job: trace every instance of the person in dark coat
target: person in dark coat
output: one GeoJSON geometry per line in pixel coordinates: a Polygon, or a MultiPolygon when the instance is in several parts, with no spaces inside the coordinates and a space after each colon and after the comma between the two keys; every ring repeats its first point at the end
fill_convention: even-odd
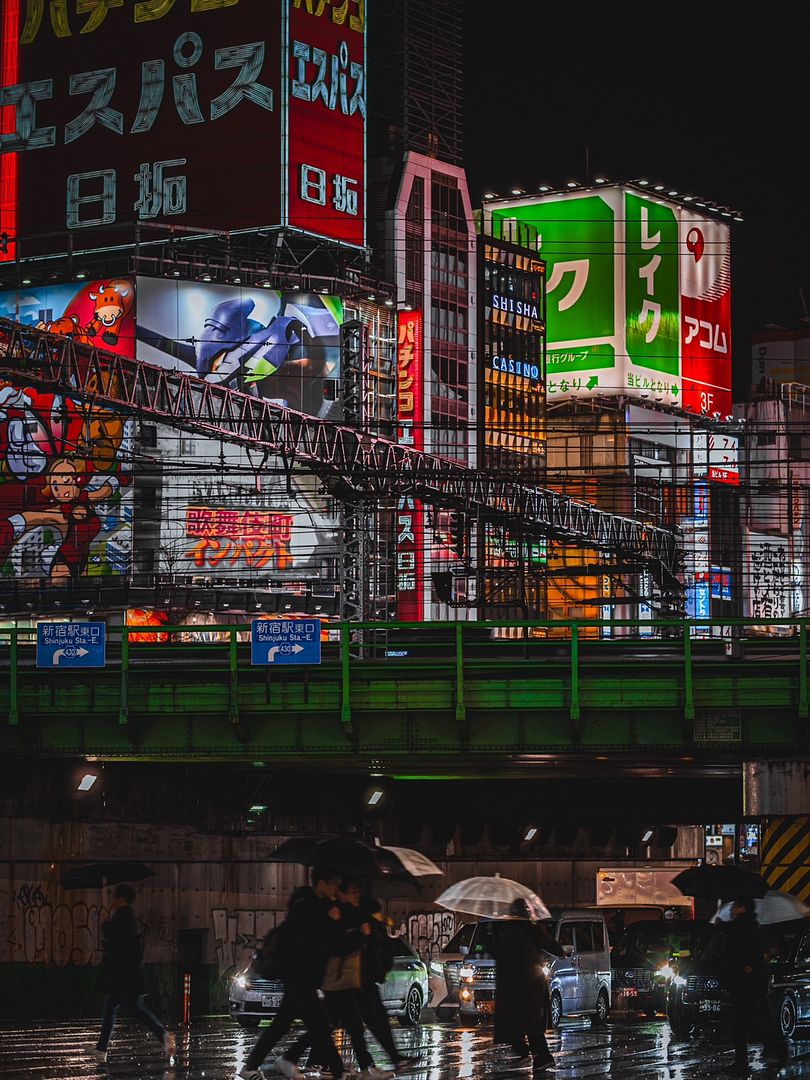
{"type": "Polygon", "coordinates": [[[263,1031],[238,1075],[243,1080],[265,1080],[260,1067],[269,1052],[288,1032],[296,1019],[303,1021],[307,1034],[273,1062],[276,1070],[289,1080],[303,1080],[303,1074],[297,1067],[298,1056],[308,1044],[316,1060],[325,1064],[335,1080],[345,1080],[344,1066],[332,1039],[331,1026],[320,989],[323,982],[328,960],[331,956],[344,956],[358,949],[359,934],[348,933],[341,920],[341,911],[336,901],[340,874],[327,868],[313,868],[312,887],[297,888],[290,898],[287,917],[281,928],[280,949],[284,974],[285,993],[279,1010],[269,1027],[263,1031]]]}
{"type": "Polygon", "coordinates": [[[545,1036],[548,1013],[548,984],[543,970],[544,954],[564,956],[563,948],[540,924],[532,921],[524,901],[516,900],[512,907],[512,919],[495,925],[489,950],[496,962],[494,1042],[509,1044],[516,1055],[522,1058],[532,1054],[534,1071],[539,1073],[555,1066],[545,1036]]]}
{"type": "Polygon", "coordinates": [[[748,1075],[748,1042],[756,1040],[762,1043],[767,1054],[783,1065],[787,1059],[786,1043],[778,1030],[769,1005],[767,993],[767,967],[764,955],[764,945],[756,918],[753,900],[738,900],[733,903],[730,922],[721,924],[721,932],[713,938],[702,958],[716,962],[721,985],[731,996],[732,1031],[735,1056],[733,1072],[739,1075],[748,1075]]]}
{"type": "Polygon", "coordinates": [[[105,995],[100,1036],[96,1044],[90,1044],[85,1048],[99,1062],[106,1062],[108,1046],[120,1006],[126,1005],[130,1013],[147,1027],[161,1044],[168,1059],[175,1057],[176,1045],[175,1036],[167,1030],[144,1004],[145,990],[141,952],[141,937],[132,905],[136,895],[133,887],[122,882],[115,889],[111,918],[101,926],[102,954],[101,974],[105,995]]]}

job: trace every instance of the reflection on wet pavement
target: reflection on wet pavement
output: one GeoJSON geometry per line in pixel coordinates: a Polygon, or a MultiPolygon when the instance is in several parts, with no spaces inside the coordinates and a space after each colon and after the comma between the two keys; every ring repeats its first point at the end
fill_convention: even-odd
{"type": "MultiPolygon", "coordinates": [[[[74,1080],[109,1077],[113,1080],[203,1080],[232,1080],[254,1044],[257,1032],[242,1030],[226,1017],[196,1020],[189,1030],[177,1031],[178,1055],[174,1067],[167,1067],[160,1048],[139,1026],[122,1020],[116,1029],[106,1065],[97,1065],[81,1047],[97,1037],[98,1027],[86,1021],[45,1023],[39,1026],[0,1022],[0,1077],[39,1080],[74,1080]]],[[[548,1038],[558,1066],[550,1076],[568,1079],[605,1076],[643,1080],[709,1080],[726,1076],[733,1060],[729,1044],[720,1036],[675,1040],[665,1020],[639,1021],[620,1019],[601,1027],[591,1027],[589,1021],[567,1024],[560,1033],[548,1038]]],[[[463,1028],[444,1023],[428,1022],[413,1030],[395,1029],[395,1038],[402,1052],[419,1055],[420,1065],[402,1075],[404,1080],[468,1080],[477,1076],[491,1080],[531,1080],[530,1062],[517,1064],[502,1049],[492,1048],[491,1027],[463,1028]]],[[[771,1077],[810,1077],[810,1042],[792,1041],[789,1066],[781,1070],[764,1062],[757,1047],[750,1050],[751,1074],[766,1080],[771,1077]]],[[[385,1065],[384,1053],[369,1043],[379,1065],[385,1065]]],[[[352,1060],[349,1046],[342,1048],[346,1063],[352,1060]]],[[[267,1080],[277,1077],[268,1063],[267,1080]]]]}

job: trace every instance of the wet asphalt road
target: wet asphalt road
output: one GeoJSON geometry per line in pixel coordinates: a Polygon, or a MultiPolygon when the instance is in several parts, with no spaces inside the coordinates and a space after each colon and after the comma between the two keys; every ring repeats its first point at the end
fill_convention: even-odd
{"type": "MultiPolygon", "coordinates": [[[[106,1067],[97,1065],[81,1050],[82,1043],[95,1039],[98,1028],[86,1021],[45,1023],[38,1026],[0,1022],[0,1079],[69,1080],[110,1077],[116,1080],[232,1080],[255,1042],[256,1032],[240,1030],[227,1016],[194,1021],[190,1030],[178,1032],[178,1059],[175,1067],[167,1067],[159,1047],[144,1030],[127,1021],[121,1021],[114,1034],[106,1067]]],[[[733,1058],[729,1045],[720,1037],[672,1041],[667,1021],[613,1018],[607,1026],[593,1028],[588,1021],[568,1023],[560,1033],[548,1038],[558,1066],[549,1076],[568,1079],[607,1076],[637,1080],[709,1080],[726,1077],[733,1058]]],[[[420,1055],[421,1065],[402,1075],[403,1080],[531,1080],[530,1066],[518,1067],[502,1050],[492,1048],[490,1027],[464,1028],[428,1021],[413,1031],[395,1027],[395,1039],[404,1053],[420,1055]]],[[[778,1077],[810,1077],[810,1029],[804,1041],[792,1041],[790,1065],[780,1070],[763,1062],[758,1047],[750,1050],[751,1075],[766,1080],[778,1077]]],[[[269,1065],[265,1068],[268,1080],[278,1077],[269,1065]]],[[[382,1066],[386,1059],[379,1050],[374,1056],[382,1066]]],[[[352,1061],[348,1047],[343,1060],[352,1061]]],[[[372,1054],[377,1047],[370,1039],[372,1054]]]]}

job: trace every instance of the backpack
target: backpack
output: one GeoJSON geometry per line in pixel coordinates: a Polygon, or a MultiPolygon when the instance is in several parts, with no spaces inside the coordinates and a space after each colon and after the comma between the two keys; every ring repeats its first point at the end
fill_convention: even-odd
{"type": "Polygon", "coordinates": [[[283,956],[283,948],[285,921],[270,930],[266,935],[253,961],[253,970],[262,978],[275,981],[284,981],[286,972],[283,956]]]}

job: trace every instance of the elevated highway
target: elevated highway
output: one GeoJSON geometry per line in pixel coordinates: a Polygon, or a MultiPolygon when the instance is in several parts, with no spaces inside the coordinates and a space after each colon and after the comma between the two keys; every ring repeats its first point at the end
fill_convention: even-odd
{"type": "Polygon", "coordinates": [[[613,623],[611,638],[598,640],[598,623],[511,623],[512,638],[498,637],[507,629],[486,624],[331,624],[320,666],[253,667],[244,627],[206,627],[209,643],[183,642],[189,627],[156,627],[164,641],[144,641],[144,628],[108,628],[107,666],[96,670],[38,670],[32,630],[0,630],[0,753],[164,762],[259,761],[280,766],[386,772],[391,775],[459,777],[595,771],[624,770],[652,776],[680,772],[738,774],[743,760],[794,757],[808,752],[807,621],[777,626],[792,636],[764,638],[741,620],[732,628],[736,641],[729,657],[722,638],[694,640],[680,621],[652,624],[663,637],[640,638],[641,623],[613,623]]]}

